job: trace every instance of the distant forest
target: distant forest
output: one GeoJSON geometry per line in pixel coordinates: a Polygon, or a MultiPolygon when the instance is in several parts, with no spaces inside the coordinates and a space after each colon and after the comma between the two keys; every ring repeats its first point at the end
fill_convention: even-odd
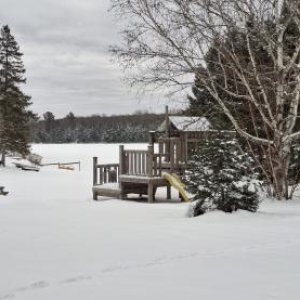
{"type": "Polygon", "coordinates": [[[52,112],[46,112],[41,119],[32,123],[31,128],[31,143],[97,143],[102,142],[107,143],[144,142],[148,142],[148,131],[154,130],[164,121],[164,114],[157,115],[157,114],[139,112],[131,115],[109,116],[105,116],[95,115],[87,117],[77,117],[71,112],[65,117],[61,119],[56,119],[52,112]]]}

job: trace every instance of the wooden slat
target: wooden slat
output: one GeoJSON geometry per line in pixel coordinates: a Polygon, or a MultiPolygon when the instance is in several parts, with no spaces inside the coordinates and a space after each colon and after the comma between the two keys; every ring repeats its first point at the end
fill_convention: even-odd
{"type": "Polygon", "coordinates": [[[128,174],[134,174],[134,165],[133,152],[129,152],[128,155],[129,153],[130,166],[128,174]]]}
{"type": "Polygon", "coordinates": [[[125,166],[124,168],[125,172],[121,173],[120,171],[120,174],[128,174],[129,170],[129,157],[127,152],[125,155],[124,153],[124,162],[125,166]]]}
{"type": "Polygon", "coordinates": [[[176,143],[176,164],[178,165],[182,159],[181,144],[180,140],[179,142],[178,140],[176,143]]]}
{"type": "Polygon", "coordinates": [[[97,166],[98,162],[98,158],[96,157],[94,157],[93,160],[93,185],[97,184],[98,182],[98,175],[97,177],[98,171],[97,166]]]}
{"type": "Polygon", "coordinates": [[[162,154],[164,151],[164,144],[161,142],[159,142],[159,154],[162,154]]]}
{"type": "Polygon", "coordinates": [[[142,175],[146,175],[146,157],[143,153],[142,155],[142,159],[141,157],[142,163],[142,169],[141,173],[142,175]]]}
{"type": "Polygon", "coordinates": [[[100,174],[100,184],[103,184],[103,179],[104,181],[103,176],[103,167],[101,167],[99,172],[100,174]]]}
{"type": "Polygon", "coordinates": [[[113,166],[113,169],[116,173],[116,181],[119,182],[119,168],[117,166],[113,166]]]}
{"type": "Polygon", "coordinates": [[[140,175],[141,175],[141,154],[142,153],[138,152],[136,154],[136,166],[137,174],[140,175]]]}
{"type": "Polygon", "coordinates": [[[154,176],[153,175],[153,146],[151,145],[148,146],[147,161],[147,175],[150,177],[154,176]]]}
{"type": "Polygon", "coordinates": [[[135,176],[136,174],[136,153],[134,152],[132,152],[132,165],[133,167],[132,172],[135,176]]]}
{"type": "Polygon", "coordinates": [[[162,174],[162,156],[161,155],[158,157],[159,161],[159,166],[158,164],[159,174],[157,175],[161,176],[162,174]]]}
{"type": "Polygon", "coordinates": [[[117,167],[120,165],[116,163],[117,164],[97,164],[97,168],[106,167],[110,167],[108,168],[113,167],[117,167]]]}
{"type": "Polygon", "coordinates": [[[126,169],[125,164],[126,159],[125,161],[124,147],[125,146],[121,145],[119,147],[119,161],[120,167],[119,165],[120,170],[120,174],[124,174],[126,172],[125,167],[126,169]]]}
{"type": "Polygon", "coordinates": [[[107,170],[105,166],[103,169],[103,182],[104,184],[107,183],[107,175],[106,170],[107,170]]]}
{"type": "Polygon", "coordinates": [[[156,176],[157,176],[157,157],[153,157],[153,175],[156,176]]]}
{"type": "Polygon", "coordinates": [[[139,154],[137,151],[134,155],[135,157],[134,161],[135,167],[135,174],[138,175],[139,175],[139,164],[138,160],[139,154]]]}
{"type": "Polygon", "coordinates": [[[128,172],[125,173],[129,175],[139,175],[143,174],[145,169],[143,166],[143,160],[146,155],[147,155],[147,151],[137,150],[125,150],[124,152],[127,157],[128,167],[129,165],[128,172]]]}
{"type": "Polygon", "coordinates": [[[174,168],[174,142],[172,141],[170,141],[170,150],[171,148],[170,155],[170,168],[172,172],[174,168]]]}
{"type": "Polygon", "coordinates": [[[120,168],[120,164],[115,163],[111,164],[98,164],[98,160],[95,156],[93,159],[93,185],[103,185],[104,183],[119,182],[120,168]]]}

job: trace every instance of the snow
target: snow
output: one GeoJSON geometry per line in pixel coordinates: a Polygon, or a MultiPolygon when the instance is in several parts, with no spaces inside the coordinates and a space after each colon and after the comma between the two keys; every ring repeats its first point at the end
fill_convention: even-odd
{"type": "MultiPolygon", "coordinates": [[[[124,201],[105,198],[97,202],[92,201],[92,156],[99,156],[100,162],[112,163],[118,160],[118,145],[74,145],[33,145],[33,152],[43,156],[43,163],[75,161],[81,160],[81,171],[62,170],[55,167],[44,167],[38,172],[22,171],[11,165],[4,169],[0,169],[0,183],[11,193],[7,196],[0,196],[0,299],[26,299],[30,300],[77,299],[141,299],[145,300],[162,299],[178,300],[187,299],[226,299],[235,300],[298,299],[300,291],[300,198],[287,202],[264,201],[258,213],[239,212],[231,214],[212,212],[197,218],[187,218],[189,204],[176,202],[178,193],[173,193],[176,199],[171,204],[164,201],[153,204],[135,201],[124,201]]],[[[129,145],[134,148],[143,149],[146,145],[129,145]]],[[[165,191],[161,189],[159,198],[164,199],[165,191]]]]}
{"type": "Polygon", "coordinates": [[[103,188],[114,189],[119,189],[119,183],[105,183],[101,185],[103,188]]]}
{"type": "MultiPolygon", "coordinates": [[[[211,129],[211,125],[207,118],[203,117],[196,117],[176,116],[171,116],[170,115],[169,120],[178,130],[183,131],[207,131],[211,129]]],[[[166,124],[165,120],[159,127],[157,130],[161,132],[161,131],[165,131],[166,124]]]]}
{"type": "Polygon", "coordinates": [[[171,123],[179,130],[184,131],[208,131],[211,127],[211,125],[207,118],[203,117],[194,117],[174,116],[170,116],[169,118],[171,123]]]}

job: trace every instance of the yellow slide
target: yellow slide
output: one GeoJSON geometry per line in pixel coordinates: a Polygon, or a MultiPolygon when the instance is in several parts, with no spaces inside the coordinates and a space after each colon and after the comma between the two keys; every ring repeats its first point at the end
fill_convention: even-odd
{"type": "Polygon", "coordinates": [[[170,184],[173,187],[178,190],[180,194],[184,200],[184,201],[189,202],[190,200],[184,188],[185,186],[181,181],[177,174],[171,173],[164,173],[163,176],[163,178],[167,180],[170,184]]]}

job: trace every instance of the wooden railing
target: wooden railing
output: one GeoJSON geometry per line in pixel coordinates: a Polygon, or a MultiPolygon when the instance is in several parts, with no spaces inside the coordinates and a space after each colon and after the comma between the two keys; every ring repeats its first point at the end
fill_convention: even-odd
{"type": "Polygon", "coordinates": [[[125,150],[122,144],[119,149],[119,164],[98,164],[98,158],[96,157],[93,158],[93,185],[99,185],[107,183],[119,182],[119,176],[124,175],[146,177],[161,177],[163,169],[167,169],[176,170],[177,166],[176,153],[175,151],[175,156],[171,155],[171,159],[169,163],[166,158],[169,157],[169,154],[163,153],[154,153],[153,145],[149,145],[147,150],[125,150]],[[171,165],[166,167],[166,163],[168,163],[171,165]]]}
{"type": "Polygon", "coordinates": [[[162,176],[163,163],[163,159],[167,156],[165,155],[167,154],[161,153],[157,154],[154,154],[153,157],[153,176],[160,177],[162,176]]]}
{"type": "Polygon", "coordinates": [[[149,145],[147,150],[124,150],[124,146],[120,146],[120,174],[123,175],[139,176],[146,177],[152,177],[161,176],[162,170],[162,159],[165,154],[154,154],[154,150],[152,145],[149,145]]]}
{"type": "Polygon", "coordinates": [[[171,137],[173,138],[160,138],[158,142],[159,152],[160,153],[165,153],[163,156],[165,157],[165,161],[169,164],[170,169],[175,171],[176,169],[181,168],[182,164],[186,163],[187,159],[187,145],[185,140],[184,137],[175,138],[171,137]]]}
{"type": "Polygon", "coordinates": [[[122,155],[121,155],[123,163],[123,169],[122,174],[140,176],[147,176],[148,174],[148,164],[149,162],[148,151],[132,150],[124,150],[122,155]]]}
{"type": "Polygon", "coordinates": [[[93,185],[101,185],[107,183],[114,183],[119,182],[119,176],[120,172],[119,164],[98,164],[98,158],[94,156],[93,161],[93,185]]]}

